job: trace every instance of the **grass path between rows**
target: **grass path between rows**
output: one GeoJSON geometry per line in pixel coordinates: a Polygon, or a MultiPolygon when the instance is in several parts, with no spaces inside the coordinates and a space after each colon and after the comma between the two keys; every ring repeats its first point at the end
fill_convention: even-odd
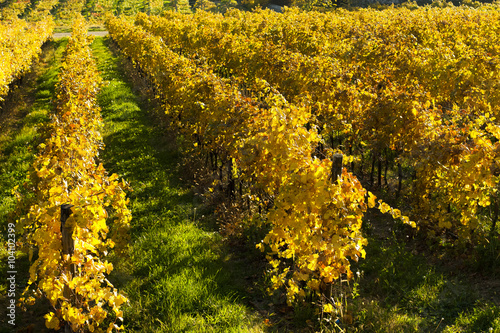
{"type": "Polygon", "coordinates": [[[129,195],[133,219],[130,233],[131,237],[129,256],[123,259],[115,258],[115,269],[111,277],[117,287],[126,292],[131,302],[125,310],[125,324],[127,332],[260,332],[265,330],[262,317],[248,306],[246,296],[251,286],[250,277],[256,273],[257,264],[244,260],[245,253],[232,253],[223,243],[220,235],[199,217],[201,206],[191,189],[180,180],[183,176],[181,164],[181,156],[176,149],[175,142],[151,115],[152,106],[134,90],[131,79],[119,54],[113,52],[109,38],[96,38],[92,46],[101,74],[106,82],[99,97],[99,101],[105,121],[104,140],[106,145],[102,157],[106,169],[119,175],[129,182],[133,190],[129,195]]]}

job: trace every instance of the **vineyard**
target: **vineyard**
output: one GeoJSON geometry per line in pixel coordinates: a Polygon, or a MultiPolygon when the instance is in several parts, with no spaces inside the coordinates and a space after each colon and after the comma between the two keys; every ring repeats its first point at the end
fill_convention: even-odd
{"type": "Polygon", "coordinates": [[[293,7],[281,13],[260,9],[245,12],[222,4],[224,13],[199,9],[209,5],[197,2],[191,14],[177,3],[150,2],[141,4],[42,0],[30,3],[6,2],[1,9],[0,138],[2,249],[2,304],[8,312],[0,321],[0,331],[137,332],[500,332],[499,266],[500,144],[500,15],[498,3],[455,6],[442,2],[420,8],[413,3],[387,7],[306,11],[293,7]],[[88,26],[101,23],[110,36],[95,38],[87,35],[88,26]],[[52,39],[55,27],[72,26],[70,38],[52,39]]]}

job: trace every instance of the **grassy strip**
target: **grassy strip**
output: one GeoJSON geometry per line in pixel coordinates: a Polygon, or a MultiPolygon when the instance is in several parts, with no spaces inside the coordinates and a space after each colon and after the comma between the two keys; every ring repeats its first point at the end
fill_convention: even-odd
{"type": "Polygon", "coordinates": [[[112,278],[118,287],[127,293],[132,303],[125,310],[126,332],[259,332],[265,329],[262,318],[251,310],[246,299],[252,286],[249,277],[260,273],[258,259],[251,251],[234,255],[221,243],[221,236],[207,224],[194,194],[180,179],[184,176],[180,167],[181,157],[173,142],[151,116],[151,106],[137,98],[131,87],[131,79],[125,75],[121,59],[110,51],[110,40],[97,37],[92,47],[104,80],[109,82],[102,90],[99,100],[105,122],[104,139],[106,146],[103,156],[106,169],[119,174],[130,182],[132,189],[130,206],[133,216],[131,234],[130,255],[127,260],[117,262],[112,278]],[[250,260],[241,260],[248,254],[250,260]]]}
{"type": "MultiPolygon", "coordinates": [[[[460,256],[456,251],[437,249],[431,252],[423,247],[422,241],[409,239],[404,231],[397,230],[385,235],[377,234],[368,220],[365,225],[369,241],[366,259],[359,262],[358,268],[362,275],[356,282],[355,294],[358,296],[351,302],[352,325],[348,326],[351,332],[500,332],[499,284],[494,274],[488,276],[491,272],[479,270],[460,256]]],[[[372,215],[371,221],[381,218],[377,215],[372,215]]],[[[378,223],[378,227],[385,228],[378,223]]]]}
{"type": "MultiPolygon", "coordinates": [[[[21,186],[25,182],[28,171],[33,162],[38,144],[43,141],[44,125],[49,122],[49,116],[53,111],[52,97],[54,93],[62,54],[68,39],[48,43],[45,47],[38,65],[34,66],[33,71],[26,76],[21,87],[13,92],[1,113],[0,150],[0,195],[2,199],[0,203],[0,223],[1,228],[0,241],[0,307],[6,310],[8,298],[6,296],[7,253],[4,247],[7,221],[17,202],[11,192],[14,186],[21,186]]],[[[16,268],[18,272],[16,279],[16,297],[18,298],[25,286],[28,278],[29,263],[26,254],[18,252],[16,260],[16,268]]],[[[26,327],[30,324],[37,324],[41,333],[44,321],[41,314],[37,314],[37,307],[31,309],[26,313],[16,310],[16,328],[26,327]]],[[[0,319],[0,332],[12,332],[14,328],[6,322],[9,318],[3,315],[0,319]]]]}

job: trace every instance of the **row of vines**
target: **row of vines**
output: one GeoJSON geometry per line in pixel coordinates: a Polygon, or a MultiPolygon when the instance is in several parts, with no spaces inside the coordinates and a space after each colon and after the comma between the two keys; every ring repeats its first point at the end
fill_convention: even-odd
{"type": "Polygon", "coordinates": [[[9,85],[18,80],[28,71],[32,63],[36,60],[40,53],[42,44],[52,35],[54,24],[52,20],[49,18],[42,21],[31,24],[19,19],[9,22],[0,23],[0,100],[4,99],[8,93],[9,89],[9,85]]]}
{"type": "Polygon", "coordinates": [[[20,18],[26,19],[31,22],[41,21],[46,19],[50,14],[51,10],[58,4],[59,0],[39,0],[35,1],[25,0],[13,0],[11,1],[7,1],[1,6],[0,13],[0,17],[2,21],[14,21],[20,18]]]}
{"type": "MultiPolygon", "coordinates": [[[[479,243],[486,237],[496,237],[499,206],[498,184],[500,180],[500,129],[498,125],[500,90],[500,13],[494,4],[475,9],[470,7],[370,10],[311,13],[288,8],[283,15],[265,9],[252,12],[229,11],[223,15],[205,12],[188,15],[168,11],[160,17],[138,14],[134,23],[110,16],[107,21],[108,30],[124,54],[134,62],[150,82],[165,111],[164,117],[191,145],[190,150],[214,170],[214,184],[208,190],[223,189],[231,197],[238,195],[260,210],[253,221],[266,219],[272,228],[259,247],[267,251],[272,270],[274,288],[286,287],[289,304],[312,293],[328,296],[328,285],[343,276],[351,277],[350,263],[364,256],[366,241],[361,232],[362,218],[368,207],[378,208],[434,237],[442,235],[463,243],[479,243]],[[367,186],[385,188],[399,199],[400,209],[393,209],[366,190],[367,186]],[[344,156],[344,168],[340,172],[334,162],[339,153],[344,156]]],[[[325,297],[322,309],[334,312],[334,299],[325,297]]]]}
{"type": "Polygon", "coordinates": [[[119,181],[117,175],[108,175],[97,155],[104,147],[101,135],[102,121],[96,97],[102,82],[89,46],[92,40],[88,37],[85,22],[81,17],[74,21],[72,35],[66,48],[56,93],[56,111],[50,124],[50,136],[41,146],[24,189],[17,189],[19,198],[19,212],[28,211],[18,220],[17,227],[23,236],[23,242],[31,262],[28,285],[20,301],[22,307],[34,303],[36,298],[43,297],[49,300],[52,310],[45,315],[47,327],[53,329],[65,328],[75,332],[85,331],[98,332],[105,330],[110,331],[120,328],[123,314],[119,307],[128,300],[116,290],[106,276],[113,270],[113,265],[104,258],[111,249],[118,254],[124,251],[127,245],[127,231],[131,217],[124,191],[128,185],[123,181],[119,181]],[[21,192],[34,194],[22,196],[21,192]]]}
{"type": "Polygon", "coordinates": [[[191,8],[187,0],[166,1],[162,0],[121,0],[119,1],[109,0],[10,0],[6,0],[0,3],[0,20],[5,21],[14,21],[20,18],[24,19],[30,22],[40,21],[52,15],[58,27],[70,28],[74,19],[80,15],[84,16],[90,24],[97,25],[102,25],[104,17],[106,13],[114,13],[117,15],[133,16],[139,12],[153,13],[158,14],[166,10],[180,10],[186,12],[191,12],[191,8]]]}
{"type": "MultiPolygon", "coordinates": [[[[187,57],[171,49],[162,39],[123,19],[109,17],[107,21],[108,30],[125,55],[131,58],[147,76],[165,107],[166,119],[180,131],[180,135],[192,139],[193,153],[205,157],[217,171],[219,178],[213,183],[214,187],[224,187],[229,196],[240,196],[268,211],[267,218],[273,227],[260,245],[268,250],[268,258],[273,268],[273,284],[275,288],[286,286],[288,303],[304,298],[308,294],[326,294],[329,285],[343,275],[351,276],[350,261],[363,257],[366,241],[361,232],[362,217],[367,208],[376,206],[376,197],[364,189],[354,175],[331,162],[336,156],[334,150],[324,151],[333,159],[313,157],[315,148],[322,140],[316,128],[309,125],[313,116],[310,105],[289,103],[282,94],[266,81],[257,77],[250,80],[241,76],[224,77],[215,73],[209,64],[202,59],[187,57]]],[[[379,200],[378,209],[410,223],[402,213],[379,200]]],[[[326,298],[322,308],[329,313],[335,309],[331,299],[326,298]]]]}
{"type": "Polygon", "coordinates": [[[366,175],[366,166],[371,164],[370,183],[374,184],[374,169],[378,166],[378,186],[382,186],[382,173],[387,185],[387,167],[397,166],[397,192],[406,198],[405,211],[423,227],[436,234],[447,229],[460,239],[476,240],[489,231],[494,235],[498,212],[497,193],[498,175],[499,103],[500,99],[499,12],[495,6],[484,6],[479,9],[465,7],[406,9],[343,11],[311,14],[291,9],[282,16],[271,11],[244,12],[232,11],[225,15],[202,13],[189,16],[169,12],[162,17],[137,15],[136,24],[162,39],[165,45],[189,58],[198,59],[220,76],[241,79],[246,83],[256,79],[264,79],[290,103],[309,108],[311,115],[306,126],[316,128],[321,139],[316,155],[325,156],[327,147],[338,149],[351,156],[349,168],[359,176],[366,175]]]}
{"type": "Polygon", "coordinates": [[[135,22],[164,40],[169,47],[188,56],[201,58],[216,72],[229,77],[237,76],[249,81],[255,78],[265,79],[290,102],[310,107],[312,116],[308,124],[317,128],[325,146],[341,149],[353,157],[359,166],[351,165],[351,170],[363,175],[363,162],[371,158],[371,183],[374,183],[373,170],[378,163],[378,185],[381,186],[382,162],[399,166],[399,193],[401,189],[401,166],[408,166],[413,174],[406,193],[411,203],[406,210],[423,225],[435,231],[445,228],[460,233],[460,238],[481,237],[486,228],[493,232],[498,213],[481,215],[483,208],[493,206],[493,212],[497,211],[498,142],[499,66],[499,12],[493,6],[479,9],[462,8],[406,10],[400,9],[380,11],[339,12],[313,15],[290,9],[282,17],[270,11],[247,13],[233,11],[224,16],[206,13],[187,16],[171,13],[162,18],[139,15],[135,22]]]}

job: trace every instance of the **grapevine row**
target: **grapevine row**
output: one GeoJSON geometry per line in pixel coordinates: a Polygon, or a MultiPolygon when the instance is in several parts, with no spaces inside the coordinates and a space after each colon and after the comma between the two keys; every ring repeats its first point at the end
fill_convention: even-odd
{"type": "Polygon", "coordinates": [[[229,76],[243,77],[247,80],[264,79],[277,88],[286,99],[298,105],[309,105],[313,116],[309,122],[319,128],[324,141],[355,156],[360,163],[358,173],[362,173],[364,160],[371,159],[371,184],[376,163],[379,171],[378,183],[381,187],[382,161],[385,154],[386,171],[389,163],[398,164],[398,176],[401,189],[402,165],[412,169],[413,179],[405,194],[412,203],[405,209],[430,231],[449,230],[460,233],[460,239],[481,238],[488,229],[494,234],[498,214],[488,212],[488,207],[498,210],[497,188],[498,180],[498,125],[500,95],[499,46],[499,13],[494,6],[485,6],[481,9],[461,8],[408,10],[403,8],[383,11],[363,10],[347,14],[343,11],[313,15],[290,9],[281,15],[267,11],[250,13],[230,12],[225,16],[207,13],[198,13],[192,17],[171,12],[163,18],[138,15],[135,22],[161,37],[165,44],[182,54],[206,60],[216,72],[229,76]]]}
{"type": "Polygon", "coordinates": [[[82,12],[85,6],[86,0],[68,0],[60,3],[56,7],[56,16],[59,21],[64,23],[69,24],[82,12]]]}
{"type": "MultiPolygon", "coordinates": [[[[321,287],[339,278],[342,274],[351,275],[349,258],[355,260],[364,256],[363,246],[367,243],[360,231],[362,217],[367,208],[366,197],[370,197],[369,206],[375,206],[375,197],[363,189],[356,177],[344,169],[340,177],[332,176],[332,160],[311,157],[314,149],[320,140],[315,128],[307,130],[306,125],[312,117],[308,106],[298,106],[287,102],[279,92],[269,86],[266,81],[259,79],[245,82],[246,93],[241,91],[242,82],[238,77],[224,78],[214,74],[206,63],[190,59],[178,54],[162,43],[161,39],[122,19],[109,17],[106,23],[109,32],[124,54],[132,59],[150,79],[165,103],[167,117],[175,121],[184,137],[192,139],[199,152],[208,153],[216,152],[228,170],[229,186],[236,180],[250,184],[248,197],[259,201],[263,196],[273,203],[267,216],[273,227],[260,246],[269,246],[270,253],[268,257],[274,268],[273,282],[276,288],[286,284],[288,302],[305,297],[307,292],[321,293],[321,287]]],[[[390,210],[395,216],[400,217],[400,212],[380,203],[381,210],[390,210]]],[[[324,310],[332,310],[331,304],[325,304],[324,310]]]]}
{"type": "Polygon", "coordinates": [[[35,199],[31,201],[28,213],[18,221],[18,228],[24,233],[32,262],[28,286],[21,301],[26,305],[33,303],[36,297],[46,297],[53,309],[45,316],[47,328],[58,329],[65,326],[75,331],[100,332],[105,324],[108,332],[118,328],[123,315],[120,306],[128,300],[117,291],[106,277],[113,269],[113,265],[103,258],[116,245],[116,253],[124,250],[127,231],[131,217],[124,191],[127,186],[116,174],[109,176],[98,160],[98,151],[104,148],[101,136],[102,121],[96,99],[101,80],[89,46],[91,41],[88,36],[83,18],[79,17],[74,23],[72,35],[67,46],[57,89],[57,111],[51,123],[51,137],[40,146],[40,152],[33,165],[33,171],[30,177],[31,184],[29,190],[35,193],[35,199]],[[62,215],[70,215],[63,225],[62,215]]]}
{"type": "Polygon", "coordinates": [[[52,34],[54,23],[50,17],[43,21],[31,24],[19,19],[15,19],[10,22],[4,22],[0,23],[0,65],[0,99],[2,100],[7,94],[11,83],[25,74],[41,52],[41,47],[48,39],[52,34]]]}
{"type": "Polygon", "coordinates": [[[30,1],[28,0],[22,0],[18,1],[11,1],[7,3],[7,5],[0,9],[0,16],[2,20],[7,21],[14,21],[16,20],[23,15],[26,10],[30,5],[30,1]]]}
{"type": "Polygon", "coordinates": [[[25,17],[28,21],[37,21],[41,20],[46,17],[49,16],[51,11],[59,2],[58,0],[39,0],[32,4],[33,6],[29,12],[25,17]]]}

